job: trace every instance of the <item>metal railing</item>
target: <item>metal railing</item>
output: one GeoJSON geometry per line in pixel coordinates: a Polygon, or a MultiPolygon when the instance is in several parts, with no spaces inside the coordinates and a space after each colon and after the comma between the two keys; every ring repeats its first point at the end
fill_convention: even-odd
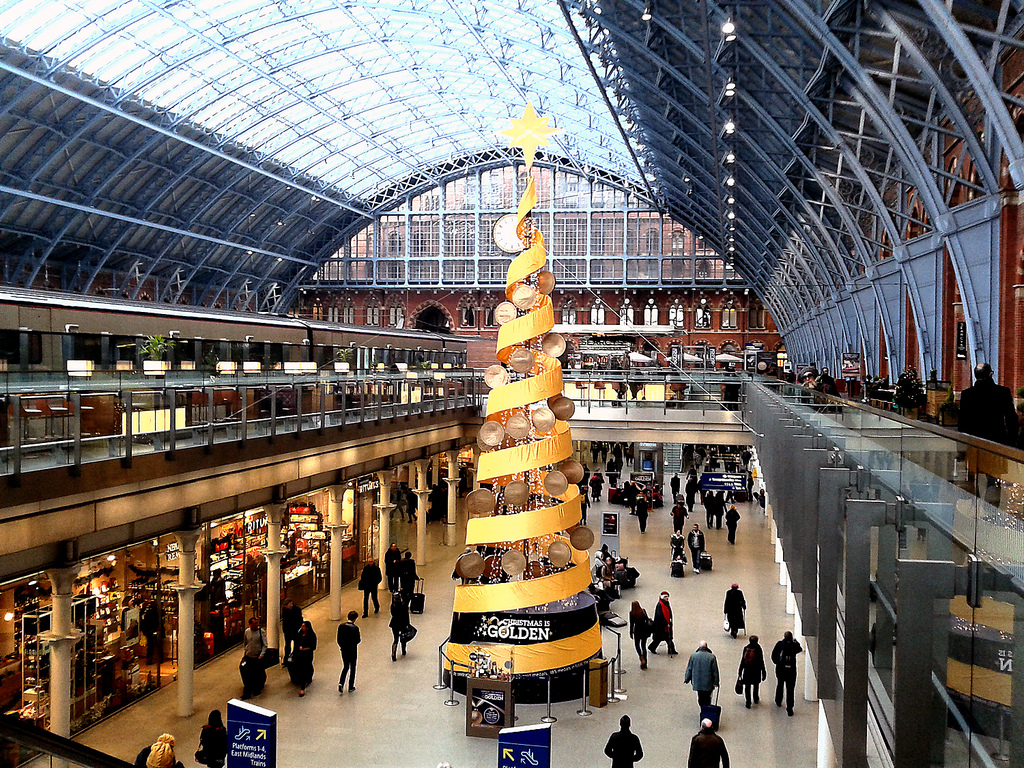
{"type": "Polygon", "coordinates": [[[299,440],[307,431],[322,434],[324,430],[483,406],[485,386],[477,372],[445,372],[441,374],[334,374],[196,377],[189,382],[130,381],[137,386],[109,387],[114,384],[75,380],[60,392],[26,388],[5,396],[6,430],[0,430],[0,474],[18,478],[24,473],[65,466],[76,476],[84,463],[118,459],[128,468],[136,455],[162,452],[172,459],[178,450],[234,442],[243,445],[250,439],[290,435],[299,440]]]}

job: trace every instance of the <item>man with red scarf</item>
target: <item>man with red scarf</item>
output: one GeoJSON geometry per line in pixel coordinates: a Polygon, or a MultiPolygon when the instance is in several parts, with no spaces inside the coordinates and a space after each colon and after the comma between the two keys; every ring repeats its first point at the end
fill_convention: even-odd
{"type": "Polygon", "coordinates": [[[660,599],[654,610],[652,641],[649,646],[649,650],[653,653],[657,653],[657,647],[662,641],[666,641],[668,646],[668,655],[672,656],[677,655],[673,639],[673,630],[672,611],[669,602],[669,592],[663,591],[660,595],[660,599]]]}

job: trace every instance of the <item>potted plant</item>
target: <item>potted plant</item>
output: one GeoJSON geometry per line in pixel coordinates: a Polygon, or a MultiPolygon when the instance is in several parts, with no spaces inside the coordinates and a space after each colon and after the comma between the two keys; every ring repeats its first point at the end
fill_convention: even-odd
{"type": "Polygon", "coordinates": [[[355,358],[355,349],[350,347],[343,349],[337,350],[334,357],[334,370],[339,373],[349,373],[355,358]]]}
{"type": "Polygon", "coordinates": [[[173,348],[175,344],[174,339],[159,334],[147,337],[140,347],[140,351],[144,358],[143,363],[144,373],[148,375],[164,375],[170,366],[170,362],[164,359],[167,352],[173,348]]]}
{"type": "Polygon", "coordinates": [[[955,398],[953,387],[950,385],[947,391],[947,395],[944,401],[939,405],[938,416],[940,425],[947,426],[956,426],[958,422],[959,405],[955,398]]]}
{"type": "Polygon", "coordinates": [[[912,418],[916,418],[918,409],[926,403],[926,394],[924,386],[914,368],[908,367],[899,376],[895,384],[893,395],[893,404],[902,414],[912,418]]]}

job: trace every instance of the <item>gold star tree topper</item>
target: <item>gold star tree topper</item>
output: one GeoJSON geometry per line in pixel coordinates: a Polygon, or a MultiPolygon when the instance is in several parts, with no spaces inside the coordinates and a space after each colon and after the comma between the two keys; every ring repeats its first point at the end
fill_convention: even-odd
{"type": "Polygon", "coordinates": [[[510,118],[511,127],[498,133],[508,137],[510,147],[519,147],[523,149],[526,167],[528,171],[531,167],[537,148],[548,144],[548,137],[562,132],[562,129],[549,125],[550,117],[539,117],[534,110],[532,103],[527,103],[523,115],[520,119],[510,118]]]}

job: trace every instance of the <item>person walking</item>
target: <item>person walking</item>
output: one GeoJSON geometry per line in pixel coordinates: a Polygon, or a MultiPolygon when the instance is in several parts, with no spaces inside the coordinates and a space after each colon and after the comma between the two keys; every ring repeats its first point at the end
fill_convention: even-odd
{"type": "Polygon", "coordinates": [[[715,526],[716,530],[721,530],[723,522],[723,517],[726,507],[725,496],[725,492],[720,490],[713,494],[715,498],[714,505],[714,510],[715,526]]]}
{"type": "Polygon", "coordinates": [[[709,531],[714,527],[715,505],[716,499],[713,491],[701,491],[701,501],[705,511],[705,519],[706,527],[709,531]]]}
{"type": "Polygon", "coordinates": [[[677,501],[674,505],[671,512],[674,533],[681,534],[685,525],[688,516],[688,512],[684,501],[677,501]]]}
{"type": "Polygon", "coordinates": [[[681,480],[679,477],[678,473],[674,473],[670,481],[670,486],[673,500],[674,502],[679,494],[681,485],[681,480]]]}
{"type": "Polygon", "coordinates": [[[696,575],[700,573],[700,554],[705,550],[705,541],[703,532],[700,531],[699,525],[695,523],[692,529],[687,536],[687,544],[691,552],[693,571],[696,575]]]}
{"type": "Polygon", "coordinates": [[[227,735],[220,710],[214,709],[209,713],[208,723],[201,729],[199,747],[195,755],[196,762],[203,764],[211,768],[222,768],[226,760],[227,746],[227,735]]]}
{"type": "Polygon", "coordinates": [[[358,584],[358,589],[363,592],[363,618],[367,617],[368,613],[369,601],[372,599],[375,614],[379,613],[379,608],[378,589],[382,579],[382,575],[379,566],[377,566],[375,560],[371,558],[367,561],[362,570],[358,584]]]}
{"type": "Polygon", "coordinates": [[[725,516],[725,522],[728,533],[728,543],[735,545],[735,538],[737,526],[740,519],[740,515],[735,505],[731,505],[725,516]]]}
{"type": "Polygon", "coordinates": [[[687,768],[730,768],[729,756],[724,741],[714,730],[712,720],[705,718],[701,723],[701,730],[691,740],[687,768]]]}
{"type": "Polygon", "coordinates": [[[300,629],[296,636],[292,662],[289,666],[289,672],[292,680],[300,689],[299,696],[304,697],[306,688],[310,685],[314,674],[314,653],[317,646],[317,637],[309,621],[303,621],[300,629]]]}
{"type": "Polygon", "coordinates": [[[587,492],[585,488],[581,488],[580,494],[581,510],[581,525],[587,525],[587,514],[590,504],[587,492]]]}
{"type": "Polygon", "coordinates": [[[393,634],[393,642],[391,652],[392,661],[397,661],[397,650],[400,643],[402,655],[406,656],[406,646],[409,638],[407,634],[410,624],[408,604],[402,593],[396,591],[392,596],[392,601],[390,609],[391,617],[389,624],[393,634]]]}
{"type": "Polygon", "coordinates": [[[698,647],[690,656],[684,678],[684,683],[690,683],[693,689],[697,694],[698,704],[702,706],[711,704],[711,694],[720,684],[720,677],[717,659],[708,646],[706,641],[701,641],[698,647]]]}
{"type": "Polygon", "coordinates": [[[961,432],[1006,445],[1013,445],[1016,439],[1018,426],[1013,398],[1009,388],[994,383],[992,368],[987,362],[974,367],[975,383],[961,392],[958,427],[961,432]]]}
{"type": "Polygon", "coordinates": [[[412,488],[406,488],[406,508],[408,515],[408,522],[412,523],[418,519],[418,496],[412,488]]]}
{"type": "Polygon", "coordinates": [[[653,632],[653,623],[645,610],[638,601],[633,601],[629,616],[629,635],[634,641],[635,648],[639,658],[641,671],[647,669],[647,642],[653,632]]]}
{"type": "Polygon", "coordinates": [[[799,642],[794,639],[792,632],[786,631],[782,640],[776,643],[771,654],[771,659],[775,667],[777,682],[775,697],[777,707],[782,707],[783,694],[785,691],[787,714],[793,717],[794,697],[794,692],[797,675],[797,655],[803,651],[802,647],[799,642]]]}
{"type": "Polygon", "coordinates": [[[745,704],[748,709],[755,703],[759,703],[759,689],[760,683],[766,680],[767,674],[763,650],[759,644],[759,637],[755,635],[750,637],[741,654],[741,658],[737,674],[738,688],[742,687],[742,691],[745,697],[745,704]]]}
{"type": "Polygon", "coordinates": [[[357,612],[353,610],[348,612],[348,621],[339,625],[336,638],[341,654],[343,666],[338,685],[339,694],[344,691],[345,681],[348,676],[349,685],[348,689],[350,692],[355,690],[354,682],[356,674],[357,652],[357,646],[361,642],[360,629],[356,626],[357,612]]]}
{"type": "Polygon", "coordinates": [[[303,621],[303,616],[301,608],[295,604],[291,597],[284,601],[281,612],[281,625],[284,638],[284,654],[281,662],[282,666],[286,666],[292,653],[293,645],[296,636],[301,628],[303,621]]]}
{"type": "Polygon", "coordinates": [[[591,489],[592,499],[594,502],[600,501],[601,493],[604,482],[603,478],[600,472],[596,472],[591,479],[589,484],[591,489]]]}
{"type": "Polygon", "coordinates": [[[745,630],[745,621],[744,612],[746,607],[745,598],[737,583],[733,582],[726,594],[723,608],[732,638],[736,638],[739,630],[741,629],[745,630]]]}
{"type": "Polygon", "coordinates": [[[699,489],[699,481],[696,472],[692,471],[688,474],[685,490],[685,501],[689,514],[692,514],[694,509],[696,496],[699,489]]]}
{"type": "Polygon", "coordinates": [[[611,734],[604,750],[606,756],[612,759],[611,768],[633,768],[634,764],[643,758],[643,751],[639,738],[630,730],[631,720],[628,715],[622,715],[620,719],[620,730],[611,734]]]}
{"type": "Polygon", "coordinates": [[[668,591],[662,591],[656,608],[652,626],[652,641],[647,648],[653,653],[657,654],[657,648],[663,641],[667,643],[668,649],[668,655],[673,656],[677,654],[673,638],[673,619],[671,606],[669,602],[669,595],[668,591]]]}
{"type": "Polygon", "coordinates": [[[638,495],[636,506],[636,514],[638,517],[639,529],[641,534],[645,533],[649,512],[650,504],[647,493],[643,492],[638,495]]]}
{"type": "Polygon", "coordinates": [[[143,749],[138,754],[134,763],[134,768],[184,768],[182,763],[176,759],[174,750],[175,742],[173,735],[165,733],[160,735],[155,743],[143,749]]]}
{"type": "Polygon", "coordinates": [[[254,616],[249,619],[249,625],[243,636],[243,655],[239,668],[243,683],[243,693],[240,699],[245,700],[261,692],[265,684],[266,674],[263,660],[268,647],[266,634],[259,623],[259,619],[254,616]]]}
{"type": "Polygon", "coordinates": [[[399,587],[399,563],[401,559],[401,552],[396,543],[391,543],[384,556],[385,574],[388,581],[388,588],[391,593],[398,591],[399,587]]]}
{"type": "Polygon", "coordinates": [[[418,578],[415,561],[412,557],[412,551],[407,551],[404,556],[403,560],[398,565],[399,589],[404,596],[407,603],[410,599],[415,587],[415,583],[418,578]]]}

